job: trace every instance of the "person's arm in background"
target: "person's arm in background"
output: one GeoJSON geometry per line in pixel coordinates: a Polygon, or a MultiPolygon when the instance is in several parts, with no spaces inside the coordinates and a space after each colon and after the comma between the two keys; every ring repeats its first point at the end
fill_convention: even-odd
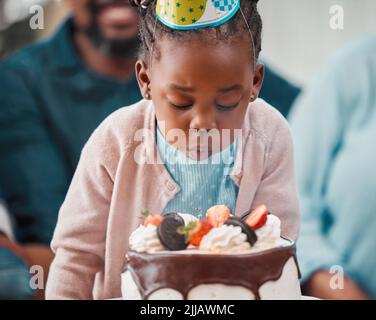
{"type": "Polygon", "coordinates": [[[5,248],[11,251],[19,257],[25,262],[29,262],[27,256],[22,247],[15,243],[13,234],[12,227],[8,212],[4,202],[0,198],[0,248],[5,248]]]}
{"type": "Polygon", "coordinates": [[[37,291],[30,286],[31,273],[30,275],[29,268],[31,262],[28,257],[24,248],[15,242],[13,237],[12,226],[5,204],[0,200],[0,299],[23,300],[37,298],[36,295],[37,291]]]}
{"type": "Polygon", "coordinates": [[[28,265],[32,264],[26,252],[23,247],[15,242],[11,223],[7,209],[4,202],[0,200],[0,248],[5,248],[9,250],[24,261],[28,265]]]}
{"type": "Polygon", "coordinates": [[[299,238],[297,245],[299,262],[302,274],[302,283],[305,294],[326,299],[367,299],[366,295],[349,277],[345,276],[343,290],[334,290],[330,288],[330,280],[334,277],[329,271],[333,265],[341,265],[343,258],[336,249],[336,244],[331,242],[327,239],[323,230],[329,215],[324,199],[324,193],[328,183],[327,179],[331,164],[341,141],[348,119],[351,115],[352,109],[352,103],[345,100],[351,95],[352,85],[348,86],[345,82],[349,80],[348,75],[343,74],[344,64],[341,56],[337,56],[318,77],[314,84],[298,100],[290,115],[290,120],[295,144],[296,168],[300,200],[302,221],[299,238]]]}
{"type": "MultiPolygon", "coordinates": [[[[49,245],[57,218],[59,208],[63,202],[69,183],[69,178],[63,161],[63,155],[59,154],[47,129],[47,125],[40,112],[38,99],[33,92],[32,87],[38,85],[38,78],[33,79],[19,66],[15,67],[11,66],[0,65],[0,181],[2,192],[12,218],[16,241],[19,241],[26,253],[28,265],[41,265],[46,269],[44,273],[47,278],[48,268],[53,256],[49,245]]],[[[14,250],[21,247],[14,242],[9,249],[14,250]]]]}
{"type": "Polygon", "coordinates": [[[5,261],[1,261],[5,267],[5,275],[0,265],[0,299],[44,299],[44,289],[32,290],[29,285],[29,279],[31,274],[28,269],[34,265],[42,266],[44,273],[44,284],[47,280],[48,270],[53,256],[51,251],[47,246],[35,245],[22,245],[17,242],[14,237],[11,223],[7,209],[4,203],[0,199],[0,254],[0,260],[5,258],[5,261]],[[7,283],[11,283],[11,287],[7,287],[7,283]],[[17,258],[22,259],[17,263],[17,258]],[[5,284],[2,282],[6,278],[5,284]]]}
{"type": "Polygon", "coordinates": [[[23,243],[42,243],[48,245],[52,237],[53,229],[57,219],[57,213],[64,199],[70,180],[64,160],[64,156],[57,147],[48,129],[48,120],[44,118],[40,109],[41,102],[33,89],[38,86],[38,78],[23,71],[20,66],[15,67],[11,66],[0,65],[0,122],[0,182],[5,202],[12,217],[16,239],[23,243]]]}

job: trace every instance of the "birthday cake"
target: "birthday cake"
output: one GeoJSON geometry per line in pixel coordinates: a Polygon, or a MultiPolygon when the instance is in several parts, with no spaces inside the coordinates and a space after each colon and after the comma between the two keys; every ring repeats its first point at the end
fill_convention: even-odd
{"type": "Polygon", "coordinates": [[[164,216],[145,213],[145,221],[130,235],[126,268],[122,276],[122,293],[125,300],[240,300],[301,299],[299,280],[300,275],[296,257],[296,250],[294,242],[280,236],[281,222],[278,217],[268,212],[264,205],[239,217],[233,216],[226,206],[215,206],[210,208],[202,220],[190,214],[172,213],[164,216]]]}

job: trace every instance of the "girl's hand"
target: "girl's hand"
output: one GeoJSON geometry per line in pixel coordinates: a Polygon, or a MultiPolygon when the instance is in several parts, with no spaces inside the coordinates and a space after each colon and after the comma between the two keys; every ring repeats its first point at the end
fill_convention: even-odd
{"type": "Polygon", "coordinates": [[[348,276],[344,276],[343,284],[343,289],[338,288],[334,289],[330,287],[330,282],[334,275],[325,270],[320,270],[313,274],[311,277],[303,287],[304,294],[322,299],[347,300],[368,300],[369,298],[356,283],[351,280],[348,276]]]}

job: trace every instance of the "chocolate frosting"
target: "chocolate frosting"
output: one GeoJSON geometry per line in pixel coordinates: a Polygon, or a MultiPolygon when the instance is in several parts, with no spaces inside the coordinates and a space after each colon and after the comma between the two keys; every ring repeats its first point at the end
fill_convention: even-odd
{"type": "Polygon", "coordinates": [[[131,274],[138,288],[142,298],[146,299],[154,292],[160,289],[167,288],[175,289],[182,294],[184,299],[187,299],[189,291],[194,287],[203,284],[221,284],[234,286],[238,285],[246,288],[253,292],[256,298],[260,300],[259,289],[264,283],[271,281],[276,281],[281,277],[284,267],[289,258],[293,257],[298,269],[299,279],[300,275],[296,257],[296,247],[293,241],[290,246],[279,247],[255,253],[243,254],[219,254],[179,253],[181,254],[166,252],[148,254],[129,251],[127,257],[127,269],[131,274]]]}

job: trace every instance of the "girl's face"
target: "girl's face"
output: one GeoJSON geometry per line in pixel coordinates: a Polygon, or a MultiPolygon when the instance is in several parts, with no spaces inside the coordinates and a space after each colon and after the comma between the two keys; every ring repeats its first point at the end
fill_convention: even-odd
{"type": "Polygon", "coordinates": [[[241,129],[246,111],[249,103],[257,98],[262,84],[264,70],[262,65],[258,65],[255,70],[251,57],[249,39],[213,44],[208,44],[201,40],[192,40],[181,45],[178,41],[164,38],[158,43],[159,55],[158,59],[154,58],[151,67],[141,60],[136,63],[136,71],[140,87],[144,97],[152,99],[154,104],[158,124],[168,141],[192,158],[201,159],[208,155],[224,149],[234,141],[236,129],[241,129]],[[170,132],[176,132],[178,128],[181,136],[170,132]],[[180,139],[183,131],[185,139],[180,139]]]}

